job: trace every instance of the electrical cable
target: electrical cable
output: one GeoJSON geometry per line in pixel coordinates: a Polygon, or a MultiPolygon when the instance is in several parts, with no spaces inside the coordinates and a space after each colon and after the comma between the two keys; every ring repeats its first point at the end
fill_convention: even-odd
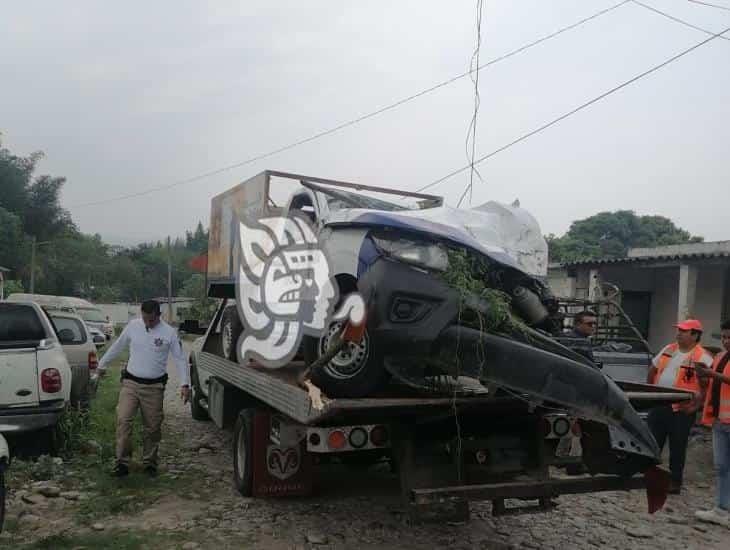
{"type": "Polygon", "coordinates": [[[702,1],[696,0],[688,0],[689,2],[702,5],[719,9],[724,10],[730,11],[730,7],[714,4],[702,1]]]}
{"type": "MultiPolygon", "coordinates": [[[[638,0],[630,0],[634,3],[650,11],[654,12],[667,18],[673,21],[681,24],[688,27],[699,31],[704,33],[708,35],[715,35],[712,31],[706,29],[698,26],[660,10],[654,7],[644,3],[638,0]]],[[[719,38],[730,41],[730,37],[720,36],[719,38]]]]}
{"type": "MultiPolygon", "coordinates": [[[[265,153],[194,176],[144,190],[109,198],[71,205],[69,208],[78,208],[95,206],[139,197],[173,188],[179,186],[193,183],[270,157],[327,136],[391,110],[451,84],[471,74],[470,70],[443,81],[388,105],[309,136],[265,153]]],[[[623,0],[618,3],[579,20],[569,25],[515,49],[478,66],[476,70],[480,71],[490,66],[510,58],[529,49],[602,16],[626,4],[632,0],[623,0]]]]}
{"type": "MultiPolygon", "coordinates": [[[[553,126],[592,105],[666,66],[730,31],[729,27],[686,49],[664,61],[610,89],[552,120],[528,132],[479,158],[474,164],[478,164],[508,149],[553,126]]],[[[418,189],[417,192],[421,192],[437,185],[469,169],[470,165],[466,165],[418,189]]]]}
{"type": "MultiPolygon", "coordinates": [[[[476,172],[481,182],[483,182],[481,175],[475,167],[474,162],[476,154],[476,141],[477,119],[480,105],[479,80],[479,71],[476,71],[475,76],[473,72],[470,72],[470,77],[474,86],[474,106],[473,115],[467,133],[466,141],[467,157],[470,162],[470,180],[469,184],[470,194],[470,206],[472,197],[471,191],[473,188],[473,179],[476,172]],[[471,149],[469,152],[470,134],[471,136],[471,149]]],[[[481,26],[483,10],[483,0],[477,0],[476,26],[477,36],[475,49],[470,62],[470,71],[479,66],[479,61],[481,45],[481,26]]],[[[461,205],[461,199],[460,201],[457,208],[461,205]]]]}

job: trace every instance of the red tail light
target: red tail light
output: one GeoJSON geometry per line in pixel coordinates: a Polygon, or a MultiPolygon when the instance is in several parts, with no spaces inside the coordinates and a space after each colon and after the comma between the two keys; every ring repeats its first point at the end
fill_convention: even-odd
{"type": "Polygon", "coordinates": [[[62,381],[60,373],[56,368],[49,368],[42,371],[41,376],[41,388],[44,393],[57,393],[61,391],[62,387],[62,381]]]}
{"type": "Polygon", "coordinates": [[[370,438],[371,442],[374,446],[379,447],[386,445],[388,442],[389,437],[387,427],[380,425],[373,427],[370,433],[370,438]]]}
{"type": "Polygon", "coordinates": [[[97,369],[98,365],[98,359],[96,353],[97,352],[91,351],[88,355],[88,366],[90,371],[95,370],[97,369]]]}
{"type": "Polygon", "coordinates": [[[347,439],[344,433],[340,430],[335,430],[329,433],[328,440],[328,445],[330,449],[339,450],[343,449],[346,445],[347,439]]]}

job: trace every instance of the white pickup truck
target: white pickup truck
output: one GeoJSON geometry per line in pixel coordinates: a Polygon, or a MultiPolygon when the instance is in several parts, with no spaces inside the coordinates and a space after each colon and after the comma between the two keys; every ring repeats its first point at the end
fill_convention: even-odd
{"type": "Polygon", "coordinates": [[[51,451],[55,451],[59,442],[57,424],[69,401],[72,382],[72,373],[65,354],[48,317],[38,304],[30,302],[0,302],[0,433],[12,433],[37,431],[39,444],[51,451]]]}

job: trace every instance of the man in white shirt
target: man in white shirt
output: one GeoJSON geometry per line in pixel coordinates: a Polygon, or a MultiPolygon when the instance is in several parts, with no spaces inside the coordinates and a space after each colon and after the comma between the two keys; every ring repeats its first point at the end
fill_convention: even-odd
{"type": "Polygon", "coordinates": [[[175,329],[161,320],[160,303],[150,299],[141,305],[141,317],[130,321],[119,337],[104,355],[98,366],[100,376],[104,375],[109,364],[128,346],[130,354],[126,369],[122,371],[122,377],[117,409],[116,444],[116,466],[112,474],[120,478],[129,474],[129,462],[132,450],[132,437],[133,421],[139,407],[141,412],[143,427],[143,463],[145,472],[153,478],[157,473],[158,453],[163,415],[164,391],[168,376],[166,372],[168,356],[172,355],[179,374],[181,398],[186,404],[190,397],[189,373],[185,354],[175,329]]]}
{"type": "Polygon", "coordinates": [[[670,453],[670,468],[672,479],[670,494],[680,494],[690,431],[696,420],[696,413],[704,404],[707,380],[698,376],[695,367],[700,366],[708,368],[712,365],[713,358],[699,343],[702,336],[703,328],[701,322],[695,319],[688,319],[676,325],[676,341],[664,347],[653,360],[647,379],[648,383],[692,392],[695,396],[693,400],[673,405],[664,405],[650,410],[647,420],[649,426],[658,445],[662,450],[668,438],[670,453]]]}

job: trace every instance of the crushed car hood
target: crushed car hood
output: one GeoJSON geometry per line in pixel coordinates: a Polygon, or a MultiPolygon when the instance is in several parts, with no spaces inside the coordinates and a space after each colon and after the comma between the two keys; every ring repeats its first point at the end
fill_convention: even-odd
{"type": "Polygon", "coordinates": [[[393,212],[359,209],[344,209],[331,212],[324,222],[326,226],[359,226],[388,227],[425,234],[434,238],[469,248],[503,264],[538,278],[545,278],[547,274],[547,244],[534,217],[516,204],[507,205],[492,201],[471,209],[457,209],[445,206],[420,210],[405,210],[393,212]]]}

